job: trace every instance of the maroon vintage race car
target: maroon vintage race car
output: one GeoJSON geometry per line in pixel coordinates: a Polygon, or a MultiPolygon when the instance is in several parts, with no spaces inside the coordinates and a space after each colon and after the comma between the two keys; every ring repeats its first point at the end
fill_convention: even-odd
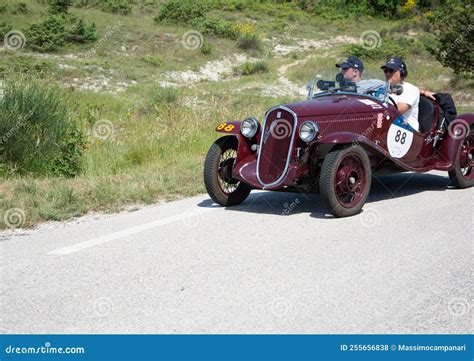
{"type": "Polygon", "coordinates": [[[227,135],[216,140],[208,152],[204,166],[204,182],[210,197],[221,206],[231,206],[239,204],[247,198],[252,189],[305,192],[319,192],[329,213],[337,217],[351,216],[360,212],[369,194],[373,172],[384,173],[411,171],[416,172],[427,172],[433,170],[448,171],[452,186],[460,188],[468,188],[474,185],[473,161],[474,149],[474,112],[459,115],[448,124],[446,114],[439,101],[432,101],[424,97],[420,97],[419,112],[420,131],[414,131],[404,120],[390,96],[392,91],[400,93],[402,89],[395,89],[388,84],[370,94],[359,94],[346,84],[335,87],[335,82],[318,82],[318,87],[326,91],[313,95],[312,88],[306,101],[277,106],[267,111],[262,125],[253,116],[242,121],[223,122],[217,126],[216,131],[227,135]]]}

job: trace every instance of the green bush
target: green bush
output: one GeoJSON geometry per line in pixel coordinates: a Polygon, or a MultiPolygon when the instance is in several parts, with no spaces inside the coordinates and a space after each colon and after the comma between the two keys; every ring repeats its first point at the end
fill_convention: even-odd
{"type": "Polygon", "coordinates": [[[61,47],[65,44],[66,33],[65,20],[63,16],[59,15],[52,15],[45,19],[43,23],[37,23],[33,24],[26,30],[27,46],[34,50],[41,51],[54,51],[61,47]]]}
{"type": "Polygon", "coordinates": [[[66,41],[73,43],[92,43],[97,41],[98,37],[96,29],[95,22],[88,26],[86,26],[81,18],[72,28],[66,35],[66,41]]]}
{"type": "Polygon", "coordinates": [[[253,50],[262,51],[264,47],[263,42],[263,41],[260,35],[256,33],[241,33],[237,39],[237,46],[242,49],[245,50],[253,50]]]}
{"type": "Polygon", "coordinates": [[[349,16],[355,16],[364,15],[375,16],[385,18],[389,18],[398,13],[401,8],[405,5],[406,0],[299,0],[298,3],[300,8],[326,19],[331,20],[345,19],[349,16]]]}
{"type": "Polygon", "coordinates": [[[43,85],[37,81],[30,79],[23,78],[5,81],[4,94],[0,102],[0,161],[2,171],[11,174],[31,174],[45,176],[51,175],[72,177],[80,173],[82,152],[85,146],[84,134],[69,115],[67,109],[61,99],[64,93],[57,88],[43,85]]]}
{"type": "Polygon", "coordinates": [[[64,15],[51,15],[42,22],[33,24],[25,31],[27,40],[27,46],[32,49],[43,52],[54,51],[62,47],[67,43],[94,43],[98,38],[95,24],[86,25],[81,18],[80,20],[64,15]]]}
{"type": "Polygon", "coordinates": [[[237,74],[244,75],[252,75],[252,74],[268,72],[268,66],[266,62],[262,60],[263,61],[251,62],[246,62],[237,67],[234,68],[234,72],[237,74]]]}
{"type": "Polygon", "coordinates": [[[19,2],[15,4],[12,10],[12,14],[23,14],[28,12],[27,4],[24,2],[19,2]]]}
{"type": "Polygon", "coordinates": [[[204,41],[200,49],[201,49],[201,52],[205,55],[210,55],[212,52],[212,47],[208,42],[204,41]]]}
{"type": "Polygon", "coordinates": [[[192,25],[198,30],[202,33],[206,35],[213,35],[218,37],[225,38],[236,39],[238,35],[238,32],[235,28],[233,23],[229,21],[212,17],[206,17],[194,20],[192,25]]]}
{"type": "Polygon", "coordinates": [[[196,20],[196,19],[204,17],[206,10],[206,8],[203,3],[199,1],[185,0],[168,0],[160,7],[158,15],[153,19],[157,22],[170,23],[176,23],[189,24],[196,20]]]}
{"type": "Polygon", "coordinates": [[[49,12],[52,14],[65,14],[69,11],[68,10],[72,3],[72,0],[49,0],[49,12]]]}
{"type": "Polygon", "coordinates": [[[101,4],[101,10],[106,12],[117,13],[124,15],[128,15],[131,11],[132,10],[131,6],[129,2],[125,0],[103,0],[101,4]]]}
{"type": "Polygon", "coordinates": [[[370,47],[372,46],[366,46],[359,44],[351,44],[350,46],[346,47],[343,53],[344,56],[351,55],[361,58],[363,60],[385,60],[391,57],[406,57],[407,53],[407,49],[391,38],[383,38],[378,46],[370,47]]]}

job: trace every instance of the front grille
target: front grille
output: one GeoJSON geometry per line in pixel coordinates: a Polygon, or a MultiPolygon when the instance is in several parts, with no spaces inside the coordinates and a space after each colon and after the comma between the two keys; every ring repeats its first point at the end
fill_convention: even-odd
{"type": "Polygon", "coordinates": [[[280,107],[272,110],[268,113],[263,126],[263,130],[257,166],[257,177],[260,183],[264,186],[274,185],[279,183],[285,176],[288,168],[291,149],[296,129],[296,115],[288,109],[280,107]]]}

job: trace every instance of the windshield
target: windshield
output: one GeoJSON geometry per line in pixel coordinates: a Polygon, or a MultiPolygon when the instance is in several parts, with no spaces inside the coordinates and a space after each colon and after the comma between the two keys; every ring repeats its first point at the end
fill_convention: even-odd
{"type": "Polygon", "coordinates": [[[391,89],[389,83],[386,82],[379,79],[373,79],[363,80],[357,83],[355,83],[336,77],[336,81],[324,80],[314,78],[309,82],[307,87],[308,91],[308,100],[318,96],[329,93],[358,93],[372,96],[385,103],[388,99],[391,89]],[[316,86],[320,91],[314,91],[316,86]]]}

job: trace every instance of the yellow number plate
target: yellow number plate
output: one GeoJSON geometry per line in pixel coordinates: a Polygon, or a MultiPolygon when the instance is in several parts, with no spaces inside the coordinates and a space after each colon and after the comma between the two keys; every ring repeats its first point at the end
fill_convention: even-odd
{"type": "Polygon", "coordinates": [[[230,132],[235,128],[235,125],[231,124],[228,124],[224,122],[224,123],[219,124],[216,128],[216,130],[230,132]]]}

